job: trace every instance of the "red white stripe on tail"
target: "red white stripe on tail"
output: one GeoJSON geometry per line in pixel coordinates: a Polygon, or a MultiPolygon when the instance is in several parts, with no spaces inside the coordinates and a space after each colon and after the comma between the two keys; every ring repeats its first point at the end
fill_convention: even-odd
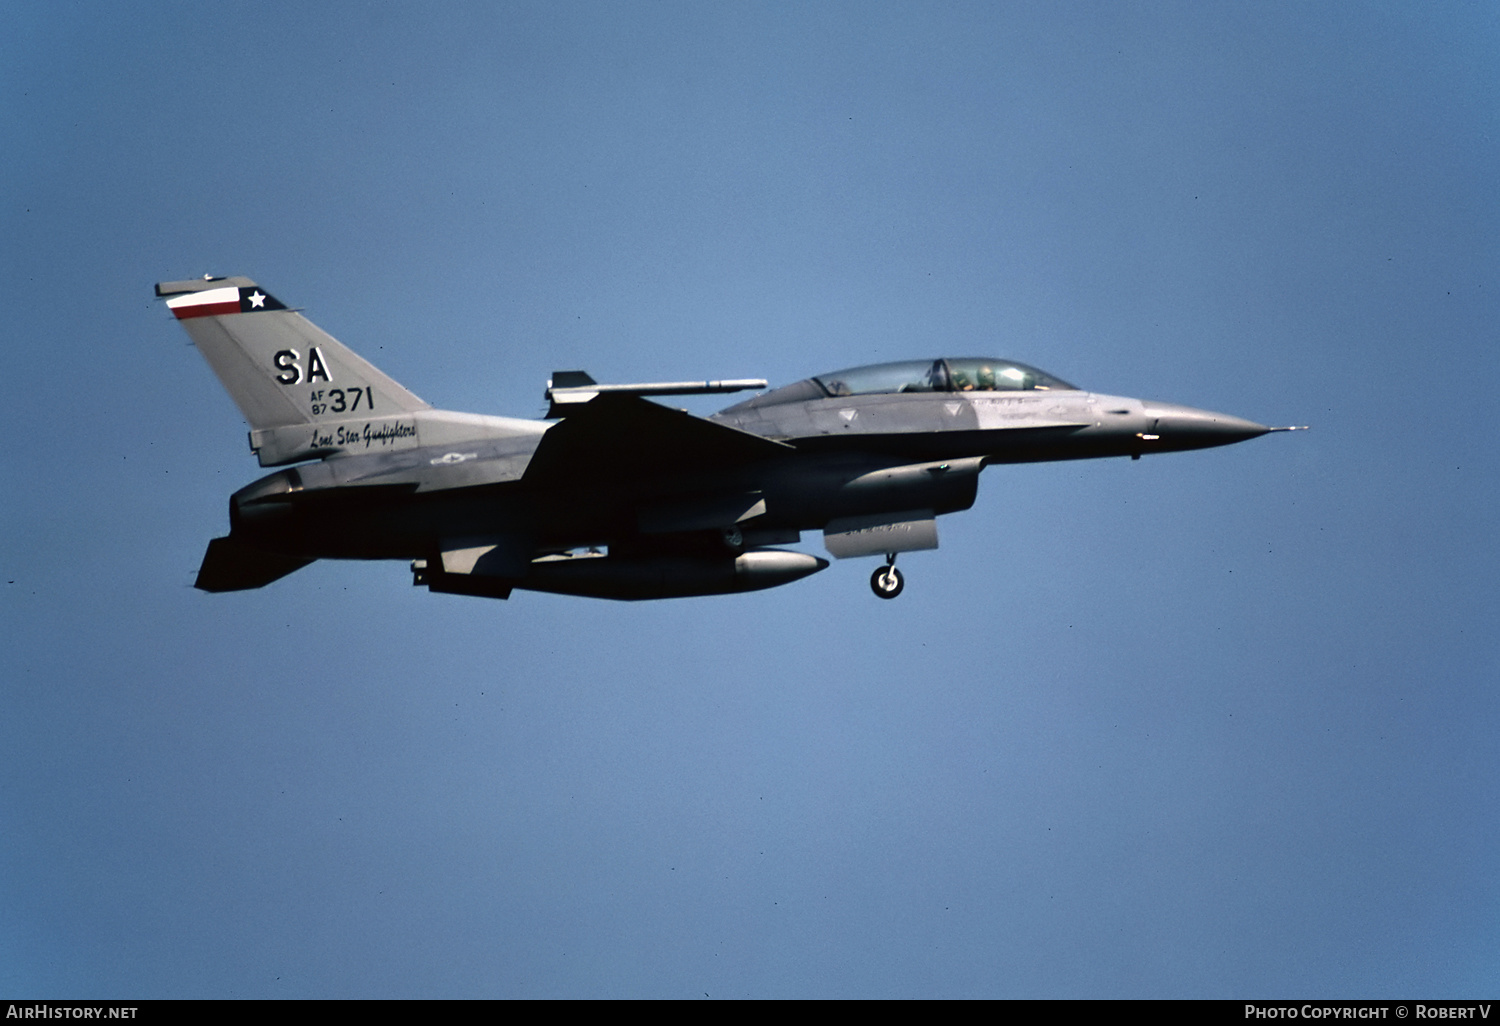
{"type": "Polygon", "coordinates": [[[179,320],[208,316],[217,316],[265,310],[285,310],[285,306],[260,288],[253,287],[223,287],[185,294],[168,300],[167,305],[179,320]]]}

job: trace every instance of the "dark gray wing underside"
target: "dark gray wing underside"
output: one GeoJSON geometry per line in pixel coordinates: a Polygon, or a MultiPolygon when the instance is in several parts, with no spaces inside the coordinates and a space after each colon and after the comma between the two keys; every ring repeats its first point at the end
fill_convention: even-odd
{"type": "Polygon", "coordinates": [[[632,395],[602,394],[545,432],[523,478],[530,483],[562,484],[600,478],[646,478],[737,467],[790,453],[792,446],[664,407],[632,395]]]}

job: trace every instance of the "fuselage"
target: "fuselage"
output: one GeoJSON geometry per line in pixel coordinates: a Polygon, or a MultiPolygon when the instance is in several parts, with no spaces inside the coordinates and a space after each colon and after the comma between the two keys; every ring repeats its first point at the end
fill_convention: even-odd
{"type": "Polygon", "coordinates": [[[345,455],[276,472],[235,493],[231,510],[234,532],[259,545],[307,558],[423,558],[451,538],[518,534],[542,553],[610,546],[624,551],[692,550],[696,535],[710,548],[727,521],[748,544],[784,542],[841,518],[923,509],[936,516],[972,506],[980,468],[994,464],[1144,455],[1230,444],[1271,430],[1241,418],[1185,407],[1089,392],[1037,373],[1023,388],[962,387],[952,365],[980,363],[1020,367],[1007,361],[952,361],[880,366],[928,368],[921,391],[879,381],[880,390],[831,395],[827,375],[779,388],[708,417],[711,423],[786,444],[772,455],[728,466],[676,466],[663,473],[596,474],[538,487],[526,474],[550,424],[538,423],[532,431],[370,454],[345,455]]]}
{"type": "Polygon", "coordinates": [[[1089,392],[1027,364],[985,357],[939,358],[853,367],[792,383],[702,419],[644,398],[763,389],[763,379],[602,384],[582,370],[556,371],[546,390],[551,421],[530,421],[436,409],[246,277],[159,282],[156,288],[251,426],[249,445],[263,467],[283,467],[233,494],[230,535],[211,540],[194,586],[213,593],[262,587],[320,558],[411,559],[414,582],[434,591],[505,597],[515,588],[629,599],[727,593],[777,586],[821,570],[828,561],[804,552],[773,548],[820,529],[827,552],[838,559],[884,554],[887,566],[870,581],[877,595],[892,599],[903,587],[893,562],[900,553],[937,548],[936,517],[972,506],[981,469],[990,464],[1130,456],[1227,444],[1275,430],[1223,414],[1089,392]]]}

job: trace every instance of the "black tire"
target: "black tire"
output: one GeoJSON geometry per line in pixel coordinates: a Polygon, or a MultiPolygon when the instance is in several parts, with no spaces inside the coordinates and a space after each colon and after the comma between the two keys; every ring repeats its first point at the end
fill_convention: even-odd
{"type": "Polygon", "coordinates": [[[872,575],[870,581],[871,588],[875,595],[883,599],[893,599],[900,595],[904,588],[904,579],[900,571],[893,566],[881,566],[872,575]]]}

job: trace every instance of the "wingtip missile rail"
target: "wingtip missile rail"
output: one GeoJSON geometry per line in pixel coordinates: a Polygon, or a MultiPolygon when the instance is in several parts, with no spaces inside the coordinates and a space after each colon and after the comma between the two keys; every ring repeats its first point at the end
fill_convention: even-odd
{"type": "Polygon", "coordinates": [[[585,371],[555,371],[544,394],[549,403],[548,419],[555,419],[565,416],[569,408],[587,403],[601,394],[618,394],[642,396],[695,395],[729,393],[747,390],[762,390],[768,387],[767,379],[729,379],[714,381],[651,382],[643,383],[613,384],[596,383],[585,371]]]}

